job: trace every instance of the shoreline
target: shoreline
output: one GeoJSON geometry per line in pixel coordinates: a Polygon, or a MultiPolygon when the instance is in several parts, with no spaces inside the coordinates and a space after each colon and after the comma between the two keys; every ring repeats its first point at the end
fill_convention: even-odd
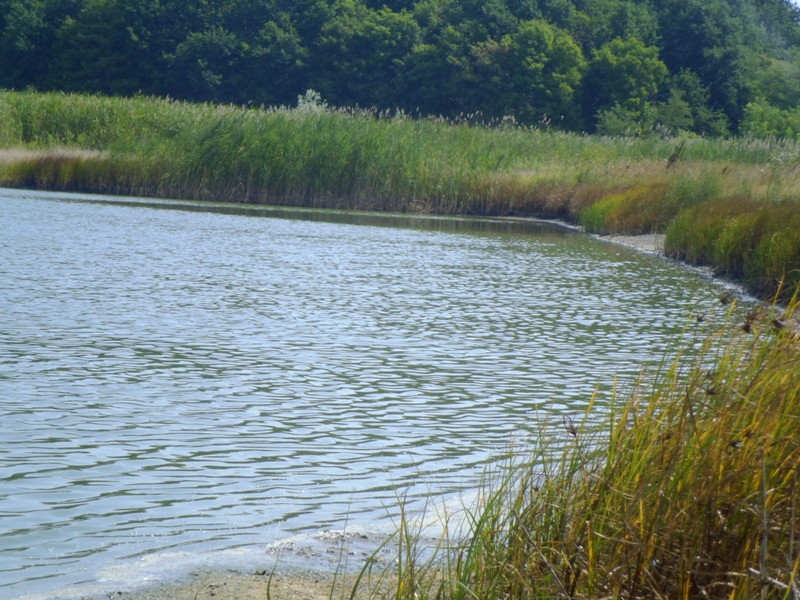
{"type": "MultiPolygon", "coordinates": [[[[328,573],[323,571],[289,570],[272,574],[264,570],[258,570],[247,573],[236,570],[212,571],[194,572],[178,581],[157,584],[127,591],[106,592],[95,596],[83,596],[88,600],[107,600],[112,597],[121,600],[262,600],[268,597],[274,600],[328,600],[333,597],[350,597],[350,591],[357,576],[328,573]]],[[[357,593],[353,598],[360,599],[370,597],[366,588],[357,593]]]]}
{"type": "Polygon", "coordinates": [[[665,234],[641,234],[639,235],[612,235],[596,236],[597,238],[611,243],[628,247],[638,250],[642,252],[664,256],[664,244],[665,234]]]}
{"type": "MultiPolygon", "coordinates": [[[[336,573],[331,571],[290,566],[273,574],[263,569],[257,569],[246,572],[238,569],[207,569],[195,570],[174,579],[111,592],[106,591],[94,596],[83,596],[87,600],[106,600],[111,597],[126,600],[262,600],[268,597],[275,600],[329,600],[336,597],[349,597],[357,575],[336,573]]],[[[641,252],[663,256],[664,234],[645,234],[641,235],[615,235],[593,236],[600,240],[634,249],[641,252]]],[[[352,598],[361,599],[370,597],[369,586],[365,586],[352,598]]],[[[563,226],[570,229],[581,229],[564,221],[563,226]]],[[[267,550],[265,558],[270,557],[267,550]]],[[[380,573],[381,567],[375,570],[380,573]]]]}
{"type": "Polygon", "coordinates": [[[393,544],[385,545],[387,534],[378,537],[361,533],[346,533],[331,530],[319,532],[303,539],[288,538],[254,548],[195,555],[176,553],[166,554],[167,564],[156,555],[143,556],[140,560],[109,565],[95,574],[92,581],[42,592],[12,596],[16,600],[201,600],[205,599],[224,600],[329,600],[333,598],[351,598],[358,600],[371,597],[369,590],[389,588],[383,579],[391,579],[396,548],[393,544]],[[372,569],[361,577],[361,586],[355,594],[352,589],[365,565],[372,569]]]}

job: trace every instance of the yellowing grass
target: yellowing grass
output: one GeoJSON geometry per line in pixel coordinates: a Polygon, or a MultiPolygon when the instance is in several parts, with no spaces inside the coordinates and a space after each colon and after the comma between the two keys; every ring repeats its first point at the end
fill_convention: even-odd
{"type": "MultiPolygon", "coordinates": [[[[762,310],[734,318],[731,310],[725,326],[693,341],[654,376],[647,374],[628,391],[617,392],[604,428],[591,426],[599,418],[590,407],[583,422],[553,424],[544,430],[540,447],[513,450],[513,458],[486,481],[482,502],[469,513],[467,532],[446,532],[433,559],[399,563],[397,598],[485,599],[588,598],[794,598],[800,590],[800,341],[793,315],[798,305],[794,300],[787,310],[762,310]]],[[[405,524],[400,548],[405,557],[421,555],[405,524]]]]}

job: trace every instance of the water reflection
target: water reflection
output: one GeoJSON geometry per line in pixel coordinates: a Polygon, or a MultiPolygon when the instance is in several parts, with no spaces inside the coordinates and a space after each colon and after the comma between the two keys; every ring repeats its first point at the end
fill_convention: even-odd
{"type": "Polygon", "coordinates": [[[5,597],[94,580],[101,567],[115,560],[171,550],[208,551],[273,541],[290,534],[342,526],[343,521],[372,527],[396,506],[398,489],[412,499],[462,490],[474,485],[488,456],[499,453],[513,439],[537,434],[536,411],[557,415],[583,412],[597,384],[610,385],[614,375],[633,375],[647,357],[659,354],[685,324],[690,305],[706,311],[718,295],[712,283],[672,264],[553,227],[519,222],[359,214],[4,191],[0,200],[3,243],[0,252],[0,414],[5,429],[0,444],[0,588],[5,597]]]}
{"type": "Polygon", "coordinates": [[[547,234],[560,236],[575,235],[573,228],[551,222],[533,219],[513,218],[481,218],[359,211],[333,210],[329,209],[322,210],[302,207],[272,206],[253,204],[222,203],[180,200],[166,200],[147,198],[114,197],[91,195],[63,194],[58,199],[63,202],[90,203],[121,206],[135,206],[159,209],[257,217],[267,217],[300,221],[413,229],[451,233],[528,235],[547,234]]]}

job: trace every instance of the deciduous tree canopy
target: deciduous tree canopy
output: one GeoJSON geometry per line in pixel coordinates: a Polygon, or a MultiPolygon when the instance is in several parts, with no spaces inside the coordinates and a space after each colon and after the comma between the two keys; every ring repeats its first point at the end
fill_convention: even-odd
{"type": "Polygon", "coordinates": [[[0,0],[0,87],[74,91],[127,95],[142,93],[190,100],[262,105],[291,104],[308,89],[317,90],[330,105],[401,109],[412,114],[493,119],[512,117],[518,122],[573,130],[639,134],[656,131],[704,134],[798,135],[800,92],[800,10],[786,0],[415,0],[0,0]]]}

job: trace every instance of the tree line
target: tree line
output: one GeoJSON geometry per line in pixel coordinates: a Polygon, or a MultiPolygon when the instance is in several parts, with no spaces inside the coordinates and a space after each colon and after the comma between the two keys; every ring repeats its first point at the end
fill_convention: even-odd
{"type": "Polygon", "coordinates": [[[315,89],[328,104],[495,122],[509,121],[530,125],[609,134],[663,132],[667,134],[799,136],[800,127],[800,11],[787,0],[0,0],[0,87],[127,95],[141,94],[249,105],[293,105],[306,90],[315,89]]]}

